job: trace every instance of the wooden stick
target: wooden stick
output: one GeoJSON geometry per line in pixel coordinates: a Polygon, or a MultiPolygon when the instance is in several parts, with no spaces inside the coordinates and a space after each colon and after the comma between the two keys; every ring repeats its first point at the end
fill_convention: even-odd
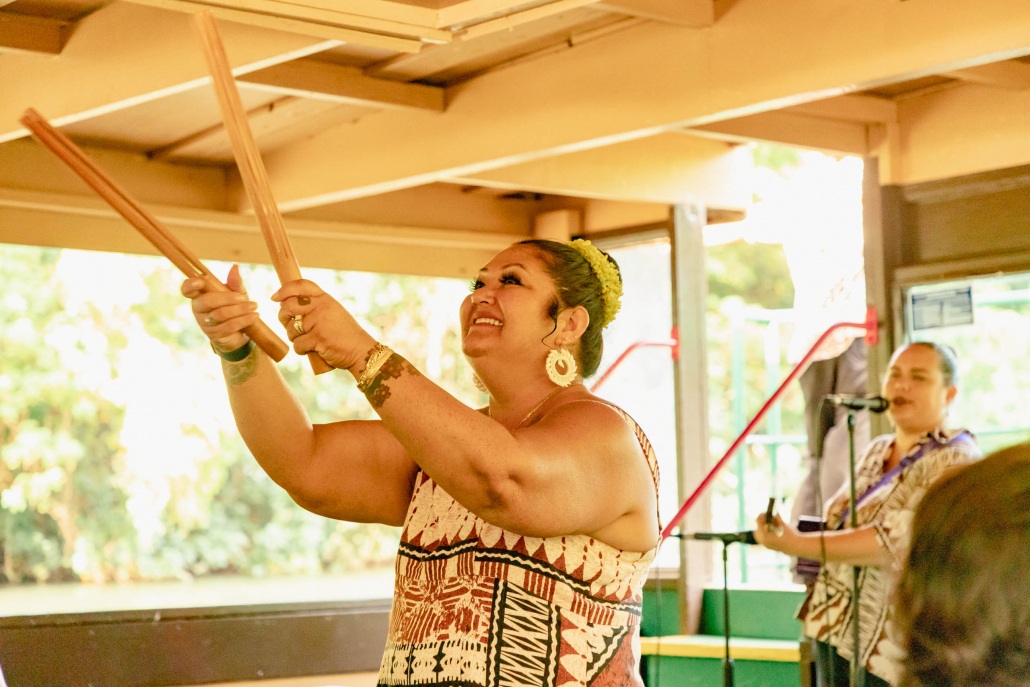
{"type": "MultiPolygon", "coordinates": [[[[173,234],[111,178],[107,175],[80,149],[65,135],[51,126],[38,112],[30,108],[24,112],[20,120],[46,148],[61,160],[114,209],[120,214],[177,267],[188,277],[204,277],[208,289],[216,291],[229,291],[197,257],[173,234]]],[[[261,320],[243,330],[264,352],[276,361],[281,361],[290,348],[261,320]]]]}
{"type": "MultiPolygon", "coordinates": [[[[301,272],[285,230],[283,220],[273,196],[267,174],[247,119],[212,12],[204,11],[193,16],[200,32],[205,53],[225,125],[239,170],[262,231],[273,264],[282,285],[301,278],[301,272]]],[[[315,353],[308,353],[309,361],[316,375],[334,369],[315,353]]]]}

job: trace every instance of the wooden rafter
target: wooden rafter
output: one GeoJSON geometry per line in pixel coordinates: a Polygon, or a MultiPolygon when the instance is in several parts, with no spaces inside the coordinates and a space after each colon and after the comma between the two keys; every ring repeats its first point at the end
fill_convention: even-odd
{"type": "Polygon", "coordinates": [[[555,0],[546,4],[515,12],[491,19],[474,23],[461,31],[461,36],[467,40],[505,31],[509,31],[516,27],[591,4],[597,0],[555,0]]]}
{"type": "MultiPolygon", "coordinates": [[[[30,64],[19,55],[11,55],[0,61],[0,86],[5,94],[18,93],[18,98],[0,97],[0,143],[23,137],[28,133],[17,122],[25,106],[33,106],[57,126],[63,126],[190,90],[209,78],[198,47],[196,32],[188,16],[124,3],[112,3],[76,23],[74,40],[66,52],[73,47],[75,59],[41,60],[33,59],[30,64]],[[131,59],[113,60],[110,56],[112,36],[117,36],[120,55],[132,55],[131,59]],[[104,84],[104,88],[83,88],[83,84],[104,84]]],[[[224,33],[228,52],[236,74],[260,69],[335,47],[339,42],[227,24],[224,33]]]]}
{"type": "Polygon", "coordinates": [[[1017,90],[1030,89],[1030,64],[1012,60],[991,63],[975,67],[946,72],[944,75],[963,81],[1001,88],[1017,90]]]}
{"type": "Polygon", "coordinates": [[[718,18],[717,0],[604,0],[596,5],[601,8],[645,19],[695,27],[706,27],[714,25],[718,18]]]}
{"type": "Polygon", "coordinates": [[[29,16],[4,11],[0,16],[0,51],[12,51],[47,54],[59,54],[63,50],[70,23],[41,17],[29,16]]]}
{"type": "Polygon", "coordinates": [[[367,75],[398,79],[408,81],[426,78],[481,59],[489,59],[490,55],[531,42],[566,33],[567,40],[550,49],[564,49],[579,44],[601,32],[609,32],[633,25],[640,20],[623,17],[601,18],[587,23],[585,29],[580,18],[567,14],[553,16],[546,19],[517,27],[508,32],[496,33],[491,36],[489,41],[473,41],[459,40],[447,45],[431,46],[417,54],[402,54],[371,66],[366,71],[367,75]]]}
{"type": "MultiPolygon", "coordinates": [[[[286,16],[280,16],[237,8],[237,4],[218,6],[187,0],[129,0],[134,3],[163,9],[192,14],[207,11],[212,12],[217,18],[242,24],[349,43],[404,52],[416,52],[422,48],[421,38],[399,35],[383,30],[361,29],[286,16]]],[[[433,42],[449,41],[449,36],[432,37],[433,42]]]]}
{"type": "Polygon", "coordinates": [[[302,97],[335,102],[387,108],[412,108],[443,112],[445,104],[445,92],[442,88],[369,77],[359,68],[332,64],[313,60],[296,60],[241,76],[238,80],[257,88],[302,97]]]}
{"type": "Polygon", "coordinates": [[[885,123],[896,122],[898,117],[897,104],[890,99],[858,94],[847,94],[828,99],[818,100],[800,104],[789,108],[791,112],[803,115],[850,122],[873,123],[885,123]]]}
{"type": "MultiPolygon", "coordinates": [[[[285,128],[295,126],[297,122],[322,113],[329,107],[324,101],[315,101],[288,96],[247,112],[250,125],[256,139],[262,141],[285,128]]],[[[231,159],[232,155],[230,143],[224,126],[220,123],[190,136],[149,152],[148,157],[153,160],[170,160],[185,159],[223,161],[231,159]]]]}

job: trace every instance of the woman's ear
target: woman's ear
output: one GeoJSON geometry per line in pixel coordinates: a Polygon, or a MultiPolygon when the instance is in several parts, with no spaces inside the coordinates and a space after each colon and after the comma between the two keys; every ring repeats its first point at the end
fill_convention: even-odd
{"type": "Polygon", "coordinates": [[[561,310],[557,318],[556,339],[561,341],[566,346],[571,345],[578,341],[590,323],[590,315],[582,305],[561,310]]]}
{"type": "Polygon", "coordinates": [[[946,391],[946,400],[949,405],[953,401],[957,394],[957,386],[949,386],[946,391]]]}

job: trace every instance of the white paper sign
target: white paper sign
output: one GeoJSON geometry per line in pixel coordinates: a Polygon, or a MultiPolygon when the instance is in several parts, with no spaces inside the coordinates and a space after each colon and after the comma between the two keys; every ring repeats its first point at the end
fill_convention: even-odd
{"type": "Polygon", "coordinates": [[[960,325],[972,324],[974,320],[971,285],[966,287],[943,289],[935,292],[915,294],[910,295],[910,306],[912,318],[912,329],[917,330],[960,325]]]}

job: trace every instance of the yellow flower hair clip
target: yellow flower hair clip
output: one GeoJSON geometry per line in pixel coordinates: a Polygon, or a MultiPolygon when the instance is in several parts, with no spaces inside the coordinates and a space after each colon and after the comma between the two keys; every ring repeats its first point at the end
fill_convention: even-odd
{"type": "Polygon", "coordinates": [[[588,240],[582,239],[576,239],[567,243],[585,258],[601,285],[604,310],[602,328],[606,327],[613,321],[621,306],[620,300],[623,293],[622,281],[618,270],[604,254],[588,240]]]}

